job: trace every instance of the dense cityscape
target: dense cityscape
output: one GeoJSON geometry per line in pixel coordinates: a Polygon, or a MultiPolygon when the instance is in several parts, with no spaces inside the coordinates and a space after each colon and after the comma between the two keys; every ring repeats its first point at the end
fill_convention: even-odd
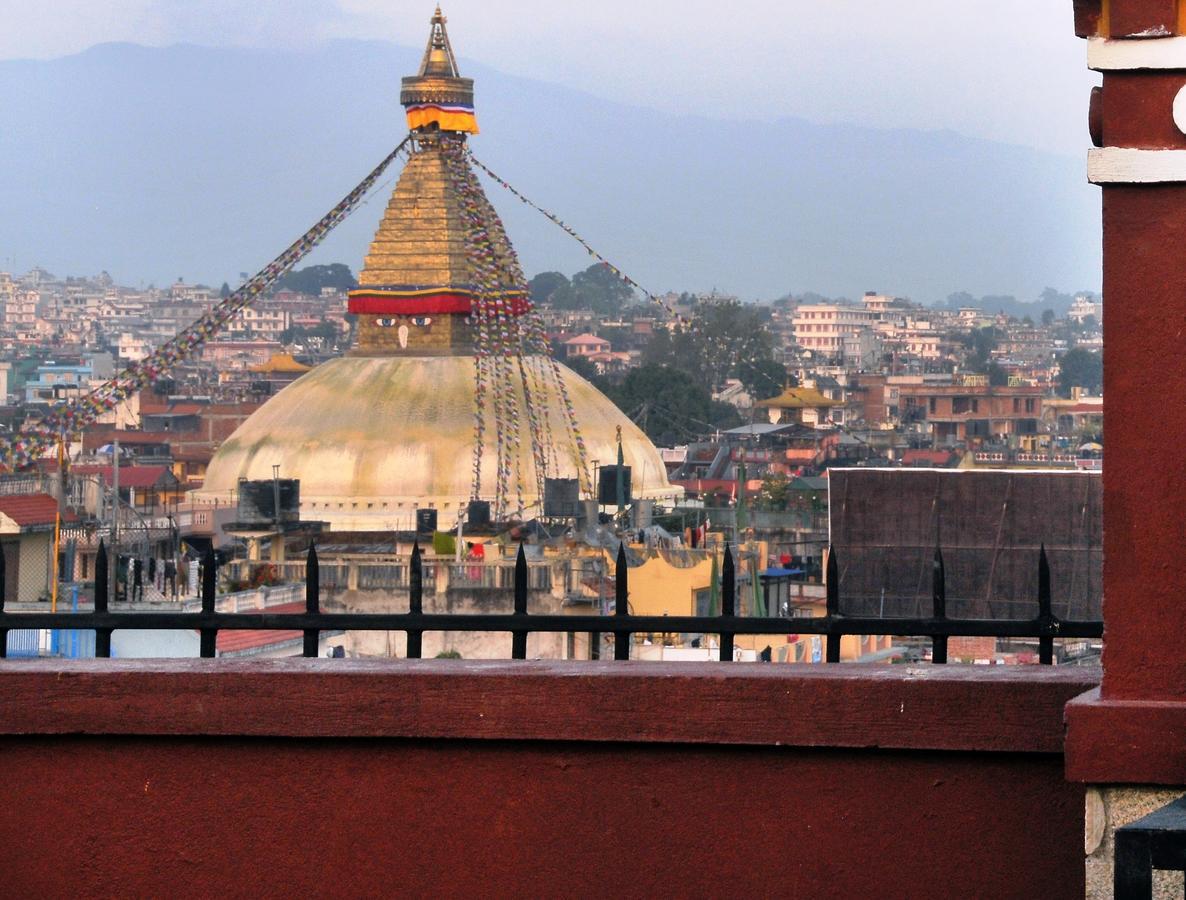
{"type": "MultiPolygon", "coordinates": [[[[370,28],[394,12],[292,10],[292,29],[348,37],[283,61],[249,35],[224,47],[99,47],[48,62],[0,59],[0,84],[20,84],[30,102],[7,115],[39,147],[38,98],[123,78],[134,109],[159,71],[162,95],[233,91],[261,59],[269,78],[320,54],[341,57],[289,84],[283,111],[246,94],[208,123],[235,169],[298,108],[317,140],[342,142],[309,108],[351,125],[370,162],[319,183],[309,144],[293,139],[275,173],[292,193],[267,210],[311,227],[278,238],[275,256],[196,238],[162,283],[159,246],[89,245],[87,217],[50,232],[14,204],[28,232],[0,231],[0,743],[13,812],[0,821],[0,868],[18,892],[39,896],[486,894],[668,896],[1180,897],[1186,873],[1182,603],[1180,440],[1186,383],[1176,366],[1186,282],[1178,238],[1186,229],[1186,5],[1148,0],[1074,0],[1073,33],[1092,70],[1086,188],[1102,190],[1102,275],[1081,230],[1045,241],[1045,223],[1083,216],[1053,138],[1022,137],[1023,93],[1058,93],[1036,78],[998,71],[999,90],[960,97],[985,123],[955,114],[949,80],[979,70],[985,22],[948,4],[842,22],[841,6],[770,5],[743,22],[675,4],[661,17],[664,51],[629,74],[672,108],[628,107],[560,85],[483,72],[479,95],[437,5],[426,41],[379,101],[370,28]],[[676,84],[734,42],[725,26],[746,32],[743,52],[696,90],[731,110],[751,103],[731,68],[752,69],[769,110],[736,119],[682,109],[676,84]],[[921,126],[903,126],[878,89],[900,77],[905,55],[943,89],[929,113],[911,73],[921,126]],[[854,77],[868,122],[794,120],[814,102],[854,77]],[[874,34],[889,62],[863,48],[850,74],[821,64],[874,34]],[[820,67],[788,86],[766,50],[820,67]],[[361,70],[364,96],[337,106],[334,95],[361,70]],[[540,159],[574,166],[559,190],[540,159]],[[696,30],[721,32],[695,56],[696,30]],[[1105,442],[1104,387],[1116,421],[1105,442]]],[[[522,54],[528,23],[560,48],[564,28],[597,45],[587,10],[565,10],[562,30],[525,5],[509,52],[522,54]]],[[[84,201],[115,224],[129,209],[121,171],[84,201]]],[[[163,118],[169,177],[203,147],[163,118]]],[[[472,13],[475,47],[498,46],[503,17],[482,5],[472,13]]],[[[211,189],[212,221],[194,208],[194,234],[245,215],[211,189]]],[[[1000,33],[1045,14],[1003,0],[1000,33]]],[[[656,29],[640,6],[612,49],[656,29]]],[[[86,120],[114,173],[121,152],[86,120]]],[[[1007,61],[1012,43],[994,33],[992,58],[1007,61]]]]}
{"type": "MultiPolygon", "coordinates": [[[[710,537],[754,547],[754,572],[793,572],[801,614],[814,614],[829,536],[829,472],[852,467],[913,469],[1100,471],[1103,457],[1102,300],[1092,293],[1065,295],[1051,288],[1033,302],[954,293],[943,307],[928,307],[873,290],[854,300],[805,295],[752,304],[718,294],[642,296],[600,263],[571,276],[541,272],[527,284],[553,355],[607,396],[658,448],[672,491],[632,506],[626,524],[637,542],[696,548],[710,537]]],[[[98,542],[121,530],[120,597],[162,599],[197,595],[200,557],[211,548],[237,567],[234,582],[248,588],[287,581],[281,561],[300,551],[305,534],[285,549],[266,549],[282,538],[250,537],[223,528],[242,517],[233,495],[203,488],[208,466],[222,444],[267,401],[303,374],[347,352],[357,338],[358,316],[348,309],[348,293],[358,285],[348,265],[338,264],[297,269],[233,320],[198,355],[106,410],[78,441],[41,460],[37,470],[4,477],[0,505],[42,497],[40,528],[56,519],[59,480],[64,479],[58,580],[84,586],[93,580],[98,542]],[[262,547],[273,563],[257,564],[262,547]]],[[[231,288],[177,282],[165,288],[120,287],[109,276],[60,278],[38,268],[16,276],[0,272],[5,430],[14,435],[59,404],[75,401],[152,351],[228,296],[231,288]]],[[[594,544],[577,553],[582,576],[568,576],[567,594],[606,606],[608,556],[594,544]]],[[[54,569],[19,556],[19,600],[36,602],[54,594],[54,569]]],[[[398,555],[401,539],[423,531],[416,509],[439,506],[428,498],[389,518],[381,549],[398,555]]],[[[1098,610],[1098,534],[1070,552],[1090,588],[1081,612],[1098,610]]],[[[506,516],[508,523],[546,519],[558,535],[585,511],[536,508],[506,516]]],[[[688,611],[707,612],[711,573],[705,566],[689,581],[688,611]]],[[[1001,661],[1025,660],[1026,648],[975,643],[963,652],[1001,661]]],[[[343,551],[358,552],[373,524],[348,526],[336,541],[343,551]]],[[[1029,584],[998,586],[1006,605],[1029,584]]],[[[456,530],[444,503],[437,536],[456,530]]],[[[672,613],[671,591],[647,601],[672,613]]],[[[617,510],[617,496],[602,497],[601,514],[617,510]]],[[[665,646],[684,646],[697,638],[665,636],[665,646]]],[[[321,519],[307,496],[300,514],[321,519]]],[[[884,639],[870,655],[875,658],[894,646],[884,639]]],[[[909,641],[890,656],[911,655],[909,641]]]]}

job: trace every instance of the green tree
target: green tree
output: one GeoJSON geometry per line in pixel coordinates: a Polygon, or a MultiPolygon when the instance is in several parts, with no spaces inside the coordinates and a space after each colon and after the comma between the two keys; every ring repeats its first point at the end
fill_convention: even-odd
{"type": "Polygon", "coordinates": [[[790,480],[786,475],[775,473],[764,478],[757,499],[758,508],[762,509],[780,511],[788,508],[790,497],[790,480]]]}
{"type": "Polygon", "coordinates": [[[616,326],[603,326],[597,328],[597,336],[609,341],[611,345],[611,349],[616,352],[624,352],[630,349],[633,333],[630,325],[616,326]]]}
{"type": "Polygon", "coordinates": [[[1052,287],[1046,287],[1042,292],[1040,296],[1040,301],[1053,309],[1061,309],[1065,310],[1069,308],[1073,301],[1072,295],[1065,294],[1052,287]]]}
{"type": "Polygon", "coordinates": [[[228,298],[231,294],[231,289],[228,283],[224,281],[220,289],[219,293],[220,299],[224,299],[228,298]]]}
{"type": "Polygon", "coordinates": [[[705,380],[711,391],[719,389],[728,377],[741,377],[743,366],[751,377],[772,359],[775,340],[768,327],[769,310],[731,300],[723,300],[704,304],[698,309],[689,329],[676,337],[674,347],[677,365],[705,380]]]}
{"type": "Polygon", "coordinates": [[[1075,347],[1069,351],[1061,358],[1058,380],[1058,393],[1065,398],[1071,396],[1073,387],[1080,387],[1091,393],[1098,392],[1102,387],[1103,366],[1102,365],[1102,354],[1075,347]]]}
{"type": "Polygon", "coordinates": [[[711,400],[709,410],[708,423],[714,429],[724,430],[738,427],[746,423],[737,407],[723,401],[711,400]]]}
{"type": "Polygon", "coordinates": [[[757,359],[755,360],[741,360],[737,367],[737,376],[741,381],[749,395],[755,400],[777,396],[791,380],[785,366],[772,359],[757,359]]]}
{"type": "Polygon", "coordinates": [[[323,288],[332,288],[340,290],[349,290],[356,286],[357,282],[348,266],[340,263],[327,265],[316,265],[297,270],[291,271],[277,282],[276,289],[285,289],[312,296],[318,296],[323,288]]]}
{"type": "Polygon", "coordinates": [[[579,356],[575,356],[565,360],[565,364],[569,369],[591,382],[596,383],[600,376],[594,364],[586,358],[579,356]]]}
{"type": "Polygon", "coordinates": [[[664,328],[658,328],[643,348],[640,360],[642,365],[667,366],[674,366],[676,362],[676,342],[671,332],[664,328]]]}
{"type": "Polygon", "coordinates": [[[716,427],[733,427],[722,423],[739,420],[735,410],[726,404],[715,404],[705,384],[683,371],[669,367],[646,365],[629,371],[619,383],[601,385],[606,394],[624,413],[633,418],[657,445],[666,446],[684,443],[716,427]]]}
{"type": "Polygon", "coordinates": [[[1048,308],[1043,310],[1041,317],[1042,324],[1047,327],[1053,326],[1056,316],[1054,310],[1048,308]]]}
{"type": "Polygon", "coordinates": [[[558,294],[563,297],[572,289],[568,278],[560,272],[547,271],[535,275],[528,283],[531,302],[537,306],[552,305],[554,296],[558,294]]]}
{"type": "Polygon", "coordinates": [[[588,309],[603,315],[618,315],[626,305],[634,299],[634,291],[605,265],[595,264],[573,276],[571,282],[572,293],[578,309],[588,309]]]}
{"type": "Polygon", "coordinates": [[[1007,371],[997,363],[991,362],[988,367],[989,384],[993,386],[1007,386],[1009,383],[1009,375],[1007,371]]]}
{"type": "Polygon", "coordinates": [[[969,351],[966,361],[967,366],[975,372],[987,372],[991,354],[998,344],[1000,333],[995,327],[987,326],[982,328],[973,329],[964,340],[965,345],[969,351]]]}

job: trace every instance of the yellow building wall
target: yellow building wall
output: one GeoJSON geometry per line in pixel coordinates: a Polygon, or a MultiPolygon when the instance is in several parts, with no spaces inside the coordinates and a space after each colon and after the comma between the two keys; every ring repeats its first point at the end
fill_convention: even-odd
{"type": "Polygon", "coordinates": [[[19,580],[17,601],[22,602],[32,602],[50,595],[50,562],[52,554],[52,533],[25,533],[18,538],[19,553],[18,574],[19,580]]]}
{"type": "MultiPolygon", "coordinates": [[[[677,568],[659,556],[646,560],[642,565],[629,569],[629,612],[635,615],[658,616],[688,616],[696,614],[695,592],[709,588],[712,575],[711,557],[706,556],[703,561],[690,568],[677,568]]],[[[769,645],[772,650],[772,661],[778,662],[779,647],[787,647],[785,662],[812,662],[812,635],[800,634],[796,642],[788,643],[785,635],[750,635],[738,634],[735,640],[736,647],[760,652],[769,645]],[[796,659],[796,644],[803,646],[802,659],[796,659]]],[[[874,636],[846,635],[841,638],[841,661],[854,661],[870,653],[891,648],[891,636],[874,636]]],[[[749,610],[751,602],[748,585],[739,585],[737,601],[739,614],[749,610]]],[[[741,556],[743,573],[748,573],[753,554],[749,547],[744,547],[741,556]]],[[[763,543],[756,546],[759,565],[766,558],[767,548],[763,543]]],[[[795,634],[794,619],[788,621],[787,634],[795,634]]],[[[614,558],[607,553],[608,571],[613,572],[614,558]]],[[[824,653],[825,638],[819,635],[821,661],[824,653]]],[[[818,609],[818,616],[824,615],[825,607],[822,598],[818,609]]]]}
{"type": "MultiPolygon", "coordinates": [[[[703,560],[694,566],[686,569],[673,566],[661,557],[652,558],[629,570],[629,611],[636,615],[669,616],[689,616],[695,614],[695,591],[710,587],[712,565],[710,557],[706,556],[703,560]]],[[[608,558],[611,572],[613,567],[613,558],[608,558]]]]}

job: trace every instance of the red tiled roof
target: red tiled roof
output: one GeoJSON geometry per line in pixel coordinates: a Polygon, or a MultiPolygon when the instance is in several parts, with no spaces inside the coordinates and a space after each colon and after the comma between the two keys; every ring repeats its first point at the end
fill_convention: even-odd
{"type": "MultiPolygon", "coordinates": [[[[217,633],[216,648],[218,653],[235,653],[287,642],[301,638],[304,633],[300,630],[222,630],[217,633]]],[[[291,603],[283,604],[265,608],[267,613],[299,613],[305,611],[305,604],[302,600],[291,603]]]]}
{"type": "Polygon", "coordinates": [[[590,345],[611,344],[608,340],[603,339],[591,334],[586,333],[569,339],[563,342],[567,345],[590,345]]]}
{"type": "Polygon", "coordinates": [[[0,496],[0,512],[9,517],[21,527],[51,524],[55,522],[58,508],[56,499],[48,494],[40,493],[23,495],[8,495],[0,496]]]}

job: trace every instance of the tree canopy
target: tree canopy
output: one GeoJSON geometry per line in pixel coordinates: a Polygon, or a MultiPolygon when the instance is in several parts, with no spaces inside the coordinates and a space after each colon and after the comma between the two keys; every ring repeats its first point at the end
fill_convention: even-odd
{"type": "Polygon", "coordinates": [[[1007,371],[997,363],[993,362],[989,364],[987,372],[989,379],[989,384],[993,386],[1007,386],[1009,383],[1009,375],[1007,371]]]}
{"type": "Polygon", "coordinates": [[[713,401],[706,386],[685,372],[671,367],[645,365],[632,370],[617,384],[598,381],[598,386],[622,411],[635,420],[654,443],[663,447],[684,443],[709,429],[734,427],[742,422],[734,407],[713,401]]]}
{"type": "Polygon", "coordinates": [[[1061,358],[1058,380],[1058,393],[1064,397],[1071,397],[1073,387],[1080,387],[1091,393],[1095,393],[1102,389],[1102,379],[1103,373],[1102,354],[1081,348],[1073,348],[1061,358]]]}
{"type": "Polygon", "coordinates": [[[531,301],[535,306],[551,305],[553,298],[557,293],[571,290],[570,280],[560,272],[552,271],[540,272],[529,281],[528,286],[531,301]]]}
{"type": "Polygon", "coordinates": [[[728,378],[739,378],[751,393],[764,397],[778,393],[785,384],[785,368],[773,361],[774,337],[767,327],[769,310],[731,300],[701,303],[688,327],[670,335],[663,331],[657,332],[643,352],[643,363],[669,366],[684,371],[712,391],[721,388],[728,378]]]}
{"type": "Polygon", "coordinates": [[[318,296],[323,288],[334,288],[340,290],[350,290],[358,284],[348,265],[339,263],[327,265],[315,265],[291,271],[277,282],[276,289],[285,289],[312,296],[318,296]]]}
{"type": "Polygon", "coordinates": [[[549,305],[556,309],[569,310],[589,310],[602,315],[619,315],[624,307],[634,300],[634,291],[607,267],[599,263],[573,275],[571,281],[559,272],[545,272],[537,275],[528,283],[533,302],[549,305]]]}
{"type": "Polygon", "coordinates": [[[1001,336],[999,330],[991,326],[973,329],[964,339],[965,346],[970,350],[967,359],[967,366],[975,372],[988,373],[991,354],[996,347],[1001,336]]]}

